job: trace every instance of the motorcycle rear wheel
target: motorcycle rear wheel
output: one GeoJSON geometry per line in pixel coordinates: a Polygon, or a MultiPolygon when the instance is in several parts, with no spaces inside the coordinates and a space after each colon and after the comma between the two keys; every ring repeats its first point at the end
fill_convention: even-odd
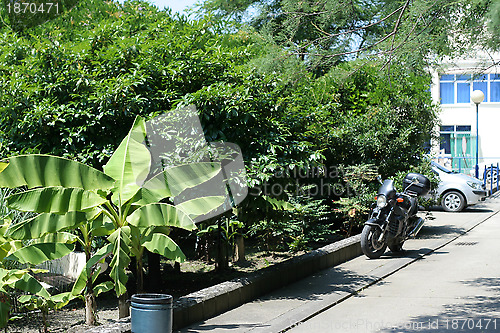
{"type": "Polygon", "coordinates": [[[385,252],[387,245],[384,239],[380,242],[378,241],[382,232],[382,231],[379,227],[371,225],[365,225],[361,234],[361,247],[364,254],[368,257],[372,259],[377,259],[385,252]]]}

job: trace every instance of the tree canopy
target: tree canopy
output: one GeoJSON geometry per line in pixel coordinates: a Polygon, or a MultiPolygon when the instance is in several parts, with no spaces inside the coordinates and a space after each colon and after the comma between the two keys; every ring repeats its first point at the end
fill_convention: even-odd
{"type": "Polygon", "coordinates": [[[290,54],[300,57],[308,63],[309,67],[323,72],[324,68],[357,57],[376,59],[386,64],[402,62],[410,66],[417,64],[427,64],[438,57],[446,55],[456,55],[475,47],[499,50],[498,38],[500,33],[500,5],[495,0],[461,0],[457,1],[439,0],[364,0],[347,1],[329,0],[310,1],[276,0],[269,1],[259,0],[205,0],[200,11],[220,17],[228,17],[250,26],[288,50],[290,54]]]}

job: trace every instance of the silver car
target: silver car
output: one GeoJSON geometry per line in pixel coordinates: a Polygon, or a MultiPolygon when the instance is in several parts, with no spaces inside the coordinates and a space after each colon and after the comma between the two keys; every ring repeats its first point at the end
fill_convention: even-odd
{"type": "Polygon", "coordinates": [[[487,193],[483,184],[480,180],[467,175],[458,173],[451,171],[432,161],[431,166],[433,171],[439,176],[441,181],[437,189],[433,194],[435,199],[440,200],[441,205],[445,211],[453,212],[457,212],[461,211],[470,205],[473,205],[485,200],[487,193]]]}

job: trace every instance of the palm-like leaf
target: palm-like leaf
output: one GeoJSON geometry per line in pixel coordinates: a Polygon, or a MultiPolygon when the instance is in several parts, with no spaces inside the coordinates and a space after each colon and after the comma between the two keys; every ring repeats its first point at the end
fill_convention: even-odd
{"type": "Polygon", "coordinates": [[[189,215],[193,220],[200,216],[205,215],[217,209],[222,206],[226,202],[227,198],[223,196],[208,196],[194,199],[180,203],[174,206],[181,209],[189,215]]]}
{"type": "Polygon", "coordinates": [[[179,262],[183,262],[185,260],[185,256],[178,245],[169,237],[166,235],[158,233],[151,233],[149,236],[145,237],[141,244],[143,246],[153,253],[157,253],[165,257],[179,262]]]}
{"type": "Polygon", "coordinates": [[[221,172],[221,164],[213,162],[200,162],[196,163],[188,164],[168,168],[144,183],[143,187],[155,193],[162,198],[180,195],[185,189],[193,188],[217,177],[221,177],[220,182],[224,181],[223,180],[221,172]]]}
{"type": "Polygon", "coordinates": [[[15,239],[32,239],[39,238],[49,233],[55,233],[64,230],[73,229],[88,219],[87,213],[81,212],[67,212],[66,214],[62,215],[51,213],[44,213],[11,226],[5,235],[15,239]]]}
{"type": "Polygon", "coordinates": [[[128,278],[125,270],[128,266],[130,262],[129,252],[130,254],[130,227],[125,226],[119,228],[108,237],[108,239],[113,246],[113,258],[111,262],[111,270],[110,275],[115,284],[115,291],[117,296],[123,295],[127,291],[126,286],[128,278]]]}
{"type": "Polygon", "coordinates": [[[43,262],[50,260],[58,259],[68,254],[74,250],[75,246],[74,244],[56,243],[39,243],[24,247],[12,253],[4,259],[11,260],[15,260],[21,263],[26,264],[30,264],[37,265],[43,262]]]}
{"type": "Polygon", "coordinates": [[[143,143],[146,136],[145,127],[145,122],[141,117],[137,117],[130,132],[123,140],[108,162],[104,167],[104,172],[117,181],[113,190],[113,201],[120,206],[134,196],[147,176],[149,172],[151,161],[151,157],[148,149],[143,143]]]}
{"type": "Polygon", "coordinates": [[[28,188],[41,187],[52,187],[56,186],[80,188],[87,190],[106,189],[111,189],[114,183],[113,179],[102,172],[86,165],[78,162],[59,157],[46,155],[21,155],[9,158],[5,161],[8,165],[0,174],[0,187],[14,188],[22,186],[27,186],[28,188]]]}
{"type": "Polygon", "coordinates": [[[188,214],[172,205],[161,203],[149,204],[141,207],[136,210],[129,216],[128,220],[130,224],[139,228],[148,228],[154,226],[167,226],[176,227],[188,230],[196,229],[194,222],[189,216],[188,214]]]}
{"type": "Polygon", "coordinates": [[[72,211],[78,211],[87,210],[105,203],[106,199],[93,192],[78,188],[48,187],[44,188],[40,188],[27,191],[12,195],[6,198],[9,207],[16,210],[43,213],[52,213],[63,214],[72,211]]]}

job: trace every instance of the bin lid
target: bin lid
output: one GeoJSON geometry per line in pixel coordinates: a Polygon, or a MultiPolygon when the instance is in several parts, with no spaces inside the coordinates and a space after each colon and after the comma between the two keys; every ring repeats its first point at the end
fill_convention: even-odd
{"type": "Polygon", "coordinates": [[[131,297],[131,301],[136,303],[147,304],[167,304],[172,303],[173,296],[166,294],[149,293],[145,293],[143,294],[135,294],[131,297]]]}

